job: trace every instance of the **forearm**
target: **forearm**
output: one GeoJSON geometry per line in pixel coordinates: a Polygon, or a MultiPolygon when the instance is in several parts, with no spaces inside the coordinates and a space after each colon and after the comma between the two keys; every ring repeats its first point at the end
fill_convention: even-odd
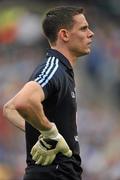
{"type": "Polygon", "coordinates": [[[3,110],[3,114],[5,117],[6,118],[15,126],[21,130],[21,131],[25,132],[25,121],[23,117],[12,107],[10,107],[4,106],[3,110]]]}

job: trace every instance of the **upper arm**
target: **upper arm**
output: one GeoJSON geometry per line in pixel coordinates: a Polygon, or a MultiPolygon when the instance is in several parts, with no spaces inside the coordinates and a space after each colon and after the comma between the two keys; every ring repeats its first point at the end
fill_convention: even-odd
{"type": "Polygon", "coordinates": [[[23,107],[28,107],[26,106],[30,103],[39,103],[43,101],[45,97],[42,87],[36,82],[32,81],[31,81],[27,83],[26,83],[22,89],[5,105],[10,104],[14,105],[16,108],[23,107]]]}

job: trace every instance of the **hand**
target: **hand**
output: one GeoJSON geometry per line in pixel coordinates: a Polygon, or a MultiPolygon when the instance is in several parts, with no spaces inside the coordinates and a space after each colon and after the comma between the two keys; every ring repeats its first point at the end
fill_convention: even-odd
{"type": "Polygon", "coordinates": [[[41,135],[39,136],[39,140],[37,142],[33,147],[31,151],[32,158],[35,162],[36,160],[36,164],[47,165],[51,164],[54,160],[56,156],[56,154],[60,152],[64,155],[68,157],[70,157],[72,156],[72,152],[69,147],[67,143],[61,134],[59,134],[57,128],[53,122],[53,127],[48,131],[41,131],[41,135]]]}

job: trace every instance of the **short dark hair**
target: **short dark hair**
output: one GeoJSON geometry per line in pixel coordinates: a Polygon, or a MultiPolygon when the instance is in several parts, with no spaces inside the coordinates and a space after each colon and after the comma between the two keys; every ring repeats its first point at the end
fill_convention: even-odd
{"type": "Polygon", "coordinates": [[[83,8],[74,6],[59,6],[61,7],[56,7],[52,9],[47,12],[45,17],[43,21],[43,30],[46,37],[47,37],[51,44],[52,44],[53,42],[54,44],[57,39],[57,35],[60,29],[63,28],[71,29],[73,25],[73,18],[74,16],[79,14],[83,14],[83,8]]]}

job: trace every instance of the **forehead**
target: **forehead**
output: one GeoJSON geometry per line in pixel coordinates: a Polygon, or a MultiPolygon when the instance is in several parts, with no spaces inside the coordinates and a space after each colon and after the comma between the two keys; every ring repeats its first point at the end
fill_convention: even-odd
{"type": "Polygon", "coordinates": [[[82,14],[78,14],[80,15],[75,15],[73,18],[74,26],[77,25],[82,26],[87,25],[88,27],[88,23],[84,15],[82,14]]]}

